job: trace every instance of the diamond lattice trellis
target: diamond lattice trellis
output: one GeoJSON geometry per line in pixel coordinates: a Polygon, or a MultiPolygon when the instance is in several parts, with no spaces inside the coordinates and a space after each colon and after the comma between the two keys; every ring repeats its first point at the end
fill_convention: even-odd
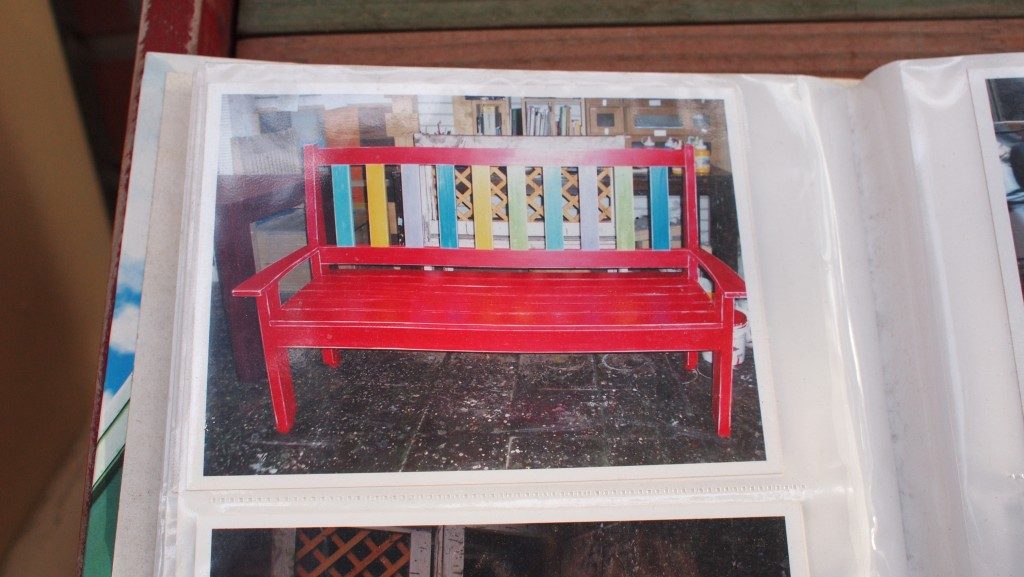
{"type": "Polygon", "coordinates": [[[359,529],[319,528],[296,529],[295,574],[299,577],[407,577],[410,558],[410,536],[405,533],[359,529]]]}
{"type": "Polygon", "coordinates": [[[458,220],[463,221],[472,221],[473,207],[471,177],[471,167],[467,166],[465,167],[456,167],[455,174],[456,212],[458,220]]]}
{"type": "Polygon", "coordinates": [[[599,222],[611,222],[613,217],[613,211],[614,199],[612,181],[612,169],[609,167],[602,167],[598,169],[597,176],[598,200],[599,222]]]}
{"type": "Polygon", "coordinates": [[[508,221],[508,205],[506,169],[502,167],[490,167],[490,184],[492,207],[492,220],[504,221],[508,221]]]}
{"type": "Polygon", "coordinates": [[[543,205],[543,194],[542,171],[541,167],[532,167],[527,169],[526,182],[526,198],[528,215],[527,218],[528,222],[539,222],[543,221],[544,212],[543,205]]]}
{"type": "Polygon", "coordinates": [[[580,219],[579,192],[579,184],[578,173],[575,169],[571,169],[563,167],[561,170],[562,184],[561,192],[564,200],[563,209],[563,218],[565,222],[578,223],[580,219]]]}

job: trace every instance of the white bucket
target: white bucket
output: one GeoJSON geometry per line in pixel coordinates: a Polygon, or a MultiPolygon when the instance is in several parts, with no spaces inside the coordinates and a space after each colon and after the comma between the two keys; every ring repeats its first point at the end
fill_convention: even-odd
{"type": "MultiPolygon", "coordinates": [[[[745,320],[742,324],[735,325],[733,333],[732,362],[734,366],[741,364],[745,361],[745,355],[747,346],[751,341],[749,325],[745,320]]],[[[745,299],[736,303],[736,310],[746,315],[745,299]]],[[[712,354],[709,350],[701,353],[703,360],[709,363],[712,363],[712,354]]]]}

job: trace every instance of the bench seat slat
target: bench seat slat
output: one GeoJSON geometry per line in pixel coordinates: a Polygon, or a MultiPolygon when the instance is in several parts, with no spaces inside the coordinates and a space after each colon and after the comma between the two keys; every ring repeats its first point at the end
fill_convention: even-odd
{"type": "Polygon", "coordinates": [[[537,273],[542,278],[531,281],[520,273],[402,270],[382,275],[378,271],[355,269],[334,272],[312,282],[282,305],[280,322],[371,323],[490,326],[499,325],[534,325],[546,327],[601,326],[631,326],[668,327],[682,325],[716,324],[720,319],[712,300],[682,274],[662,273],[663,281],[674,281],[676,291],[667,286],[651,289],[649,280],[657,276],[655,272],[638,275],[599,273],[576,275],[574,296],[567,298],[564,288],[557,281],[558,273],[537,273]]]}

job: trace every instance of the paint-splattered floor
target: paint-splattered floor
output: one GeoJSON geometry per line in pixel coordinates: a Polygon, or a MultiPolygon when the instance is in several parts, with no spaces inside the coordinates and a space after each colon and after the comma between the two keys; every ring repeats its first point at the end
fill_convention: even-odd
{"type": "Polygon", "coordinates": [[[518,355],[381,351],[345,351],[341,367],[334,369],[322,364],[317,350],[293,350],[292,364],[298,408],[296,423],[290,434],[280,434],[275,431],[266,383],[241,383],[236,378],[219,298],[214,297],[205,458],[206,475],[478,470],[643,465],[763,460],[765,454],[752,351],[735,371],[732,438],[717,438],[711,417],[710,364],[702,362],[696,372],[685,371],[681,354],[518,355]]]}

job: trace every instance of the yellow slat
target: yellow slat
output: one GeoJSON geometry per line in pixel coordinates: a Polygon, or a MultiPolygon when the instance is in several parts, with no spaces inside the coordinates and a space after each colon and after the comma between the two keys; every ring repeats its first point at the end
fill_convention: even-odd
{"type": "Polygon", "coordinates": [[[389,235],[387,202],[385,185],[384,166],[380,164],[367,164],[365,173],[367,192],[368,214],[370,238],[370,245],[376,247],[389,247],[389,235]]]}
{"type": "Polygon", "coordinates": [[[493,249],[492,220],[491,187],[490,180],[490,167],[474,165],[471,169],[473,206],[473,213],[475,248],[480,249],[493,249]]]}

